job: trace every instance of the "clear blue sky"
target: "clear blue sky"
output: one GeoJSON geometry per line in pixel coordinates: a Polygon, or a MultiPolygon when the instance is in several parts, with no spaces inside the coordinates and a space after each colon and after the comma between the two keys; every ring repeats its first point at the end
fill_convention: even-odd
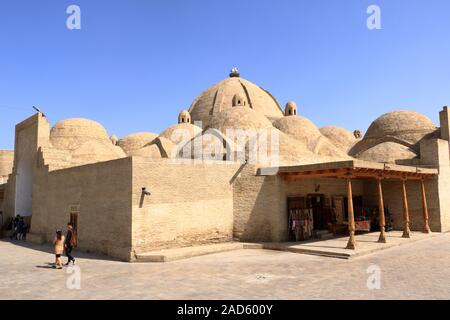
{"type": "Polygon", "coordinates": [[[207,87],[227,77],[231,66],[238,66],[243,77],[270,90],[283,106],[289,99],[297,102],[300,114],[310,118],[317,126],[336,125],[352,130],[357,128],[366,130],[371,121],[383,113],[396,109],[410,109],[424,113],[437,123],[439,109],[450,102],[450,1],[446,0],[327,0],[229,0],[225,1],[205,0],[110,0],[50,1],[1,0],[0,5],[0,149],[13,149],[14,125],[32,114],[31,105],[39,105],[52,123],[68,117],[86,117],[102,123],[110,134],[121,136],[140,131],[159,132],[176,121],[179,110],[189,107],[194,98],[207,87]],[[369,31],[366,26],[366,9],[371,4],[380,5],[382,12],[382,30],[369,31]],[[82,14],[82,29],[71,31],[66,28],[66,7],[71,4],[80,5],[82,14]]]}

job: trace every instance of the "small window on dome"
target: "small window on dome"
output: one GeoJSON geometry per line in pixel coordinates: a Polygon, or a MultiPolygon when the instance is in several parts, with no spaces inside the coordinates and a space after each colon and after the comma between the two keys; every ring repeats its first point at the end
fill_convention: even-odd
{"type": "Polygon", "coordinates": [[[238,106],[244,106],[246,105],[246,101],[245,98],[238,94],[237,94],[233,97],[232,101],[232,105],[233,107],[238,106]]]}

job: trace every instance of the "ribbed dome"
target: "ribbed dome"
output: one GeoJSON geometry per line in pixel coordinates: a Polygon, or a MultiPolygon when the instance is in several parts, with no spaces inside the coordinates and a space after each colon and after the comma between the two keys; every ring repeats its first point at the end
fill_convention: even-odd
{"type": "Polygon", "coordinates": [[[193,124],[196,121],[202,121],[204,127],[208,125],[211,117],[222,111],[233,108],[233,98],[239,97],[243,97],[247,107],[271,119],[275,119],[283,116],[283,111],[276,99],[267,91],[249,81],[239,77],[235,76],[221,81],[209,88],[197,97],[192,104],[189,110],[193,124]]]}
{"type": "Polygon", "coordinates": [[[346,152],[350,149],[353,144],[357,141],[353,133],[343,128],[335,126],[326,126],[319,129],[322,134],[327,138],[336,146],[340,149],[346,152]]]}
{"type": "Polygon", "coordinates": [[[273,127],[271,122],[263,115],[251,109],[247,106],[237,106],[223,111],[214,115],[211,119],[209,127],[220,131],[225,134],[227,129],[240,129],[244,130],[249,129],[265,129],[273,127]]]}
{"type": "Polygon", "coordinates": [[[385,163],[391,163],[395,164],[397,161],[404,160],[409,160],[419,157],[414,151],[407,147],[403,145],[393,142],[384,142],[366,150],[358,155],[357,158],[361,160],[371,161],[385,163]]]}
{"type": "Polygon", "coordinates": [[[138,132],[140,133],[135,133],[124,137],[119,140],[118,142],[118,146],[122,148],[127,154],[130,154],[131,152],[142,148],[154,140],[158,135],[154,133],[146,132],[138,132]]]}
{"type": "Polygon", "coordinates": [[[429,118],[415,111],[394,111],[383,115],[377,119],[371,124],[364,137],[364,139],[374,139],[389,136],[396,137],[412,144],[416,143],[427,134],[428,134],[436,130],[436,127],[429,118]]]}
{"type": "Polygon", "coordinates": [[[91,120],[78,118],[73,118],[60,121],[51,129],[50,136],[50,140],[53,146],[58,149],[71,150],[76,149],[88,141],[97,141],[113,145],[108,136],[107,132],[103,126],[96,122],[91,120]]]}

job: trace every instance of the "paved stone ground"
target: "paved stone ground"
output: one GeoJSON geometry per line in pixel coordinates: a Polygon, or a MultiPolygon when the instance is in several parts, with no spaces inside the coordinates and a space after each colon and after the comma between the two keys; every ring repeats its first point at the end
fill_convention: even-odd
{"type": "Polygon", "coordinates": [[[161,264],[143,263],[132,264],[108,260],[94,255],[78,254],[77,264],[81,269],[81,290],[67,290],[66,281],[69,276],[65,270],[50,269],[48,263],[54,262],[49,247],[0,241],[0,299],[270,299],[450,299],[450,234],[442,234],[434,238],[389,249],[351,260],[345,260],[283,252],[260,250],[241,250],[221,253],[161,264]],[[367,269],[373,263],[381,268],[381,290],[369,290],[366,284],[368,276],[367,269]]]}

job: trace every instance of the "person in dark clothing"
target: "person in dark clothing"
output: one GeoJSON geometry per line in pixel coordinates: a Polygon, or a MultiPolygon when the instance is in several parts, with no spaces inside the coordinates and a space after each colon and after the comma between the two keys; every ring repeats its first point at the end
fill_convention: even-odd
{"type": "Polygon", "coordinates": [[[17,240],[18,233],[17,231],[18,223],[20,219],[20,215],[17,215],[12,221],[12,225],[13,233],[10,238],[12,240],[17,240]]]}
{"type": "Polygon", "coordinates": [[[22,216],[17,224],[17,240],[23,240],[25,229],[25,222],[23,217],[22,216]]]}
{"type": "Polygon", "coordinates": [[[74,262],[72,263],[75,264],[75,260],[73,256],[72,255],[73,245],[75,237],[73,227],[73,225],[70,221],[67,225],[67,233],[65,239],[65,244],[64,244],[66,255],[68,258],[68,260],[66,264],[65,263],[66,266],[70,264],[70,262],[74,262]]]}

